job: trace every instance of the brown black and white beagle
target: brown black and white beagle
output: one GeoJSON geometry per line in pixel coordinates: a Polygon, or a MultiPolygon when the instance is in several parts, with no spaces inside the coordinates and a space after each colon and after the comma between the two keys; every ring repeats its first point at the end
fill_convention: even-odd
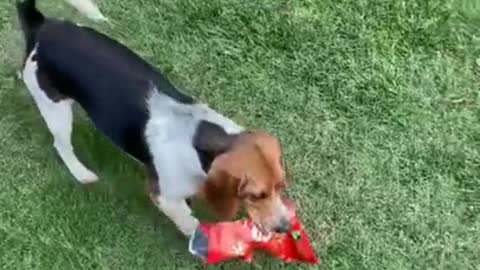
{"type": "MultiPolygon", "coordinates": [[[[286,232],[290,227],[287,211],[281,199],[285,176],[281,160],[281,147],[277,139],[267,132],[247,130],[207,106],[180,92],[157,70],[122,44],[91,28],[79,26],[68,21],[45,17],[36,7],[35,0],[17,1],[18,15],[26,43],[25,63],[23,67],[22,78],[53,137],[55,149],[73,176],[81,183],[93,183],[99,178],[78,160],[71,143],[72,121],[72,105],[75,101],[81,106],[98,129],[109,138],[111,142],[145,167],[152,186],[150,195],[155,204],[170,218],[185,235],[191,235],[199,222],[192,215],[186,199],[198,195],[205,199],[216,213],[224,219],[231,219],[242,206],[264,232],[286,232]]],[[[67,0],[96,11],[96,6],[89,0],[67,0]]]]}

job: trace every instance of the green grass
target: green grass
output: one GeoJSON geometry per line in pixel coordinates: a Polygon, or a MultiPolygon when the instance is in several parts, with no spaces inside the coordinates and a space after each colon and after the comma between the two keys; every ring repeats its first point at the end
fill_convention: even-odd
{"type": "MultiPolygon", "coordinates": [[[[480,270],[480,0],[387,1],[345,0],[255,0],[170,1],[166,0],[99,0],[102,11],[112,20],[112,26],[90,23],[59,0],[38,1],[42,10],[51,15],[68,17],[93,26],[122,41],[160,68],[178,86],[244,125],[269,130],[281,138],[295,181],[288,193],[300,206],[300,213],[322,262],[320,269],[431,269],[480,270]]],[[[123,156],[97,132],[78,109],[73,142],[81,159],[101,177],[100,183],[88,187],[76,184],[53,150],[51,138],[23,84],[14,78],[20,65],[23,49],[12,1],[0,1],[0,269],[203,269],[202,264],[187,253],[185,241],[170,222],[151,205],[144,192],[144,180],[139,166],[123,156]]],[[[316,269],[306,265],[288,265],[259,255],[253,264],[231,263],[220,265],[213,269],[316,269]]]]}

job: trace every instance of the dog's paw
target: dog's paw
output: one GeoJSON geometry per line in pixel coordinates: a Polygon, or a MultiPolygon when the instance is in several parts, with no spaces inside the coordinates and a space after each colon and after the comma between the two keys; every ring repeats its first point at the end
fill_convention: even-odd
{"type": "Polygon", "coordinates": [[[99,179],[97,175],[89,170],[87,169],[86,169],[74,173],[74,177],[75,177],[77,181],[83,184],[88,184],[96,182],[99,179]]]}
{"type": "Polygon", "coordinates": [[[195,218],[191,216],[189,217],[191,218],[186,219],[177,225],[179,229],[186,237],[190,237],[195,231],[199,225],[199,221],[195,218]]]}

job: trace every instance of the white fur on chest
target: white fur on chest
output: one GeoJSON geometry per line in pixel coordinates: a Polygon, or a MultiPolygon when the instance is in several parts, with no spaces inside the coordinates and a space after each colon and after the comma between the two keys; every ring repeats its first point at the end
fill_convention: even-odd
{"type": "Polygon", "coordinates": [[[153,158],[154,165],[159,179],[159,185],[161,196],[170,199],[181,199],[186,198],[195,194],[206,177],[197,154],[192,144],[193,137],[196,131],[198,124],[201,120],[206,120],[219,125],[224,128],[227,133],[239,133],[244,129],[229,119],[217,113],[204,104],[182,104],[165,95],[158,92],[157,89],[153,89],[151,95],[148,100],[150,118],[146,125],[145,134],[146,140],[153,158]]]}

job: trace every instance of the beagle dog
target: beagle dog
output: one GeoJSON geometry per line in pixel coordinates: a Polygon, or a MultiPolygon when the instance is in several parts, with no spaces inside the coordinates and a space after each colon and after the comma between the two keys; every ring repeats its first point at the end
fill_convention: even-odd
{"type": "MultiPolygon", "coordinates": [[[[68,21],[45,17],[36,7],[35,0],[17,1],[17,13],[24,36],[26,47],[22,78],[47,126],[53,137],[53,145],[61,159],[75,179],[84,184],[97,181],[97,175],[81,163],[75,154],[71,141],[73,115],[71,106],[76,102],[83,108],[96,127],[114,144],[146,168],[150,189],[150,197],[157,207],[175,223],[179,230],[188,236],[192,234],[198,224],[186,201],[195,195],[203,198],[217,215],[224,220],[232,219],[239,209],[245,209],[248,214],[264,232],[287,232],[290,227],[287,209],[281,200],[285,175],[281,160],[281,147],[277,139],[267,132],[247,130],[214,110],[179,91],[156,69],[122,44],[91,28],[76,25],[68,21]]],[[[68,0],[68,2],[85,2],[84,6],[95,6],[88,0],[68,0]]]]}

